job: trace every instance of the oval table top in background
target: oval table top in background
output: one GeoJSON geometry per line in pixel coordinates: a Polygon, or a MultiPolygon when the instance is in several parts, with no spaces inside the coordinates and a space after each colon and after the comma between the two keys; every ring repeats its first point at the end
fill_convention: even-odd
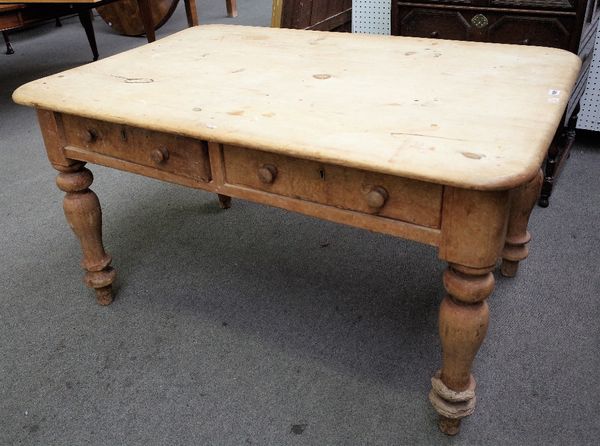
{"type": "MultiPolygon", "coordinates": [[[[96,8],[99,14],[106,23],[119,34],[130,36],[138,36],[145,33],[144,26],[139,12],[137,0],[121,0],[96,8]]],[[[152,17],[155,30],[159,29],[171,16],[175,10],[179,0],[149,0],[152,17]]]]}

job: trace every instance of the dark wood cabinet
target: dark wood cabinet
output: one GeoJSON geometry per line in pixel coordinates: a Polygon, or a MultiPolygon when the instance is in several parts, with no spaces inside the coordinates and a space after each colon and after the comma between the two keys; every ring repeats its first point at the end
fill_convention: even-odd
{"type": "Polygon", "coordinates": [[[347,32],[351,32],[352,10],[352,0],[273,0],[272,19],[272,26],[276,27],[325,31],[347,32]]]}
{"type": "Polygon", "coordinates": [[[549,151],[545,166],[545,176],[539,205],[546,206],[562,162],[567,158],[575,137],[575,128],[580,99],[583,94],[590,66],[595,34],[600,14],[600,0],[422,0],[411,2],[392,0],[392,35],[448,39],[555,47],[568,50],[579,55],[583,62],[581,73],[565,113],[564,125],[557,133],[549,151]]]}

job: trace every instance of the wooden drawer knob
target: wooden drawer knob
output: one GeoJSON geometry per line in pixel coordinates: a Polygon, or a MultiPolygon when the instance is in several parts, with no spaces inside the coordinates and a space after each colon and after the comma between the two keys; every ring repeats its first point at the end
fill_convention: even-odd
{"type": "Polygon", "coordinates": [[[388,192],[384,188],[380,186],[376,186],[369,191],[367,195],[367,202],[368,206],[374,209],[378,209],[383,207],[386,202],[388,198],[388,192]]]}
{"type": "Polygon", "coordinates": [[[169,153],[167,149],[163,147],[162,148],[158,148],[153,150],[150,155],[151,159],[157,164],[161,164],[167,161],[169,157],[169,153]]]}
{"type": "Polygon", "coordinates": [[[272,184],[277,176],[277,168],[273,165],[267,164],[262,166],[258,170],[258,176],[260,181],[266,184],[272,184]]]}

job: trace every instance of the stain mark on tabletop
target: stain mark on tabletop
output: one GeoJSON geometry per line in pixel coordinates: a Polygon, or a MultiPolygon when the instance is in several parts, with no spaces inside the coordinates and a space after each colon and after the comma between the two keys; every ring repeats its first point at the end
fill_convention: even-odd
{"type": "Polygon", "coordinates": [[[271,112],[266,112],[268,113],[263,113],[262,116],[265,117],[270,117],[268,118],[275,116],[275,113],[271,112]]]}
{"type": "Polygon", "coordinates": [[[290,432],[296,435],[300,435],[303,433],[307,426],[307,424],[303,423],[305,424],[294,424],[291,426],[291,430],[290,432]]]}
{"type": "Polygon", "coordinates": [[[231,73],[239,73],[245,71],[245,68],[241,68],[236,70],[231,71],[231,73]]]}
{"type": "Polygon", "coordinates": [[[484,155],[471,152],[461,152],[461,154],[467,158],[472,159],[480,159],[486,155],[484,155]]]}
{"type": "Polygon", "coordinates": [[[153,83],[155,79],[149,78],[133,78],[122,76],[115,75],[111,75],[111,76],[119,79],[123,79],[125,83],[153,83]]]}
{"type": "Polygon", "coordinates": [[[326,39],[326,37],[322,36],[317,38],[309,42],[310,45],[316,45],[318,42],[326,39]]]}
{"type": "Polygon", "coordinates": [[[408,51],[403,54],[406,56],[410,56],[416,54],[416,52],[414,51],[408,51]]]}
{"type": "Polygon", "coordinates": [[[245,112],[242,110],[235,110],[237,111],[233,111],[227,112],[228,115],[237,116],[242,116],[245,112]]]}
{"type": "Polygon", "coordinates": [[[401,132],[391,132],[390,135],[396,137],[409,136],[413,136],[430,138],[447,140],[458,141],[465,141],[464,139],[458,138],[446,137],[442,136],[428,135],[419,133],[401,132]]]}
{"type": "Polygon", "coordinates": [[[202,108],[200,107],[194,107],[193,106],[192,111],[198,112],[202,111],[202,108]]]}
{"type": "Polygon", "coordinates": [[[314,73],[313,78],[321,80],[323,80],[331,78],[331,75],[327,74],[315,74],[314,73]]]}

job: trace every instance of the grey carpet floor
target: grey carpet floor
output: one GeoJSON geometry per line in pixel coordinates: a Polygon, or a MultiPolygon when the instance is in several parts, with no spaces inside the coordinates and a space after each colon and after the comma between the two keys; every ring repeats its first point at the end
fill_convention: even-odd
{"type": "MultiPolygon", "coordinates": [[[[491,328],[473,369],[478,381],[478,408],[464,423],[460,437],[448,438],[437,431],[435,414],[427,401],[430,376],[441,364],[436,326],[437,311],[442,295],[441,275],[444,265],[436,258],[436,249],[237,200],[229,211],[220,211],[214,195],[93,166],[94,188],[103,203],[105,241],[118,271],[117,300],[107,308],[99,307],[82,282],[79,247],[64,220],[54,172],[47,162],[33,111],[10,103],[10,93],[21,83],[90,61],[91,55],[77,19],[68,19],[61,29],[50,24],[13,35],[15,56],[0,55],[0,426],[0,445],[431,445],[596,445],[600,436],[600,302],[599,235],[600,207],[600,142],[597,135],[585,134],[579,139],[547,209],[536,208],[531,221],[531,254],[514,280],[499,278],[491,300],[491,328]]],[[[270,1],[239,0],[240,19],[226,19],[222,2],[199,3],[200,21],[269,25],[270,1]]],[[[95,23],[101,57],[145,43],[143,39],[116,36],[98,19],[95,23]]],[[[158,38],[185,27],[183,7],[158,33],[158,38]]]]}

